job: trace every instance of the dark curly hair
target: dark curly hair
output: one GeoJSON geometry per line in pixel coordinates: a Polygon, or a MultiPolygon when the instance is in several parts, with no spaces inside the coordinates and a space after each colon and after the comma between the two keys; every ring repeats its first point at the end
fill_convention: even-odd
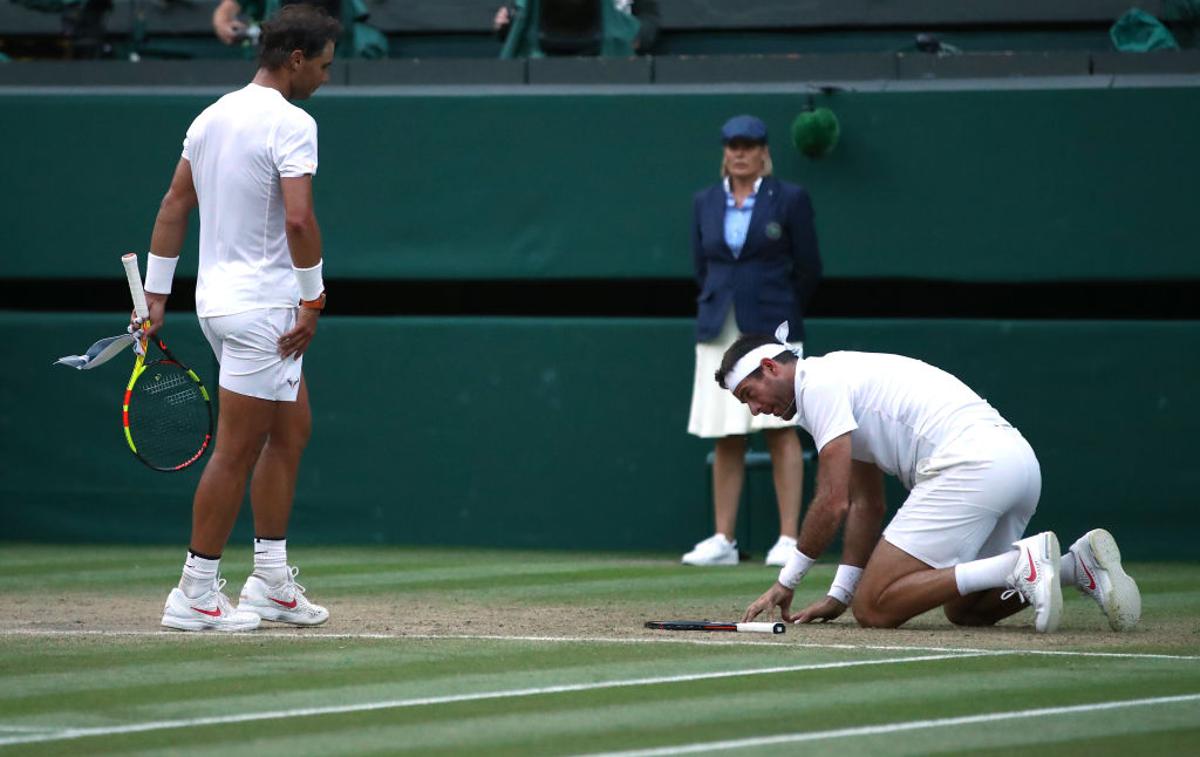
{"type": "MultiPolygon", "coordinates": [[[[756,348],[764,345],[775,344],[779,345],[781,352],[772,358],[779,363],[789,363],[797,361],[797,356],[785,346],[781,344],[772,336],[761,334],[747,334],[738,338],[724,353],[720,366],[713,376],[720,387],[725,388],[724,381],[727,375],[741,358],[756,348]]],[[[749,375],[753,376],[761,373],[761,366],[749,375]]]]}
{"type": "Polygon", "coordinates": [[[305,4],[290,4],[284,6],[273,16],[261,24],[261,40],[258,57],[259,66],[274,71],[284,66],[293,51],[300,50],[306,59],[311,59],[321,54],[329,42],[336,42],[342,32],[340,23],[332,18],[321,8],[305,4]]]}

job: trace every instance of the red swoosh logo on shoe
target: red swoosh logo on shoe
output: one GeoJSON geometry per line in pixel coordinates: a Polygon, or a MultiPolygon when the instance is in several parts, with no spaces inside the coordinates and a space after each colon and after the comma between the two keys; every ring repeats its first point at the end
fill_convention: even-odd
{"type": "Polygon", "coordinates": [[[1030,572],[1026,579],[1029,582],[1034,582],[1037,577],[1036,565],[1028,548],[1027,549],[1027,556],[1030,562],[1030,572]]]}
{"type": "Polygon", "coordinates": [[[297,605],[297,600],[294,599],[289,602],[285,602],[281,600],[275,598],[267,597],[271,601],[276,603],[287,609],[294,609],[297,605]]]}
{"type": "Polygon", "coordinates": [[[1079,565],[1083,567],[1083,569],[1089,580],[1088,590],[1093,592],[1096,588],[1096,583],[1093,575],[1086,565],[1085,561],[1077,557],[1077,561],[1079,565]]]}
{"type": "Polygon", "coordinates": [[[220,608],[215,608],[211,610],[208,610],[196,607],[193,606],[191,609],[211,617],[220,617],[222,613],[221,612],[220,608]]]}

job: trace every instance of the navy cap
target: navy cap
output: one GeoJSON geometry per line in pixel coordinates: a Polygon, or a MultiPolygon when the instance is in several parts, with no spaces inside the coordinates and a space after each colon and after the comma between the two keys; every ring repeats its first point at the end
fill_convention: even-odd
{"type": "Polygon", "coordinates": [[[767,143],[768,139],[767,127],[761,119],[750,115],[739,115],[728,120],[721,129],[722,143],[726,144],[735,139],[744,139],[756,142],[767,143]]]}

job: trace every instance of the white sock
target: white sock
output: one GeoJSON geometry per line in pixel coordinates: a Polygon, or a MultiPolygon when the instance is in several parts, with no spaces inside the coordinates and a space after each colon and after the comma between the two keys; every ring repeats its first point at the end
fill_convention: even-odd
{"type": "Polygon", "coordinates": [[[1077,578],[1076,567],[1077,565],[1075,553],[1069,551],[1062,554],[1061,558],[1060,579],[1061,586],[1072,586],[1076,584],[1077,578]]]}
{"type": "Polygon", "coordinates": [[[254,574],[260,577],[270,586],[277,586],[285,581],[287,577],[287,564],[286,539],[264,539],[256,537],[254,541],[254,574]]]}
{"type": "Polygon", "coordinates": [[[188,551],[179,587],[189,599],[194,599],[213,589],[217,581],[220,558],[214,559],[201,558],[188,551]]]}
{"type": "Polygon", "coordinates": [[[997,556],[955,565],[955,578],[960,595],[966,595],[985,590],[1004,587],[1019,558],[1019,553],[1016,549],[997,556]]]}

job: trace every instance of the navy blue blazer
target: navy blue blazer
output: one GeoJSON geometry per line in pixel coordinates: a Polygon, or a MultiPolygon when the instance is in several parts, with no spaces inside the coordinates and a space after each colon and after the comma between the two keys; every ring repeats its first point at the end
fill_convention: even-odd
{"type": "Polygon", "coordinates": [[[783,320],[789,320],[789,341],[803,341],[804,335],[803,318],[822,271],[810,197],[802,186],[764,176],[757,194],[745,244],[739,257],[735,258],[724,237],[726,195],[721,182],[695,194],[692,239],[696,279],[699,287],[696,341],[708,341],[718,336],[731,304],[735,306],[738,329],[742,332],[772,334],[783,320]]]}

